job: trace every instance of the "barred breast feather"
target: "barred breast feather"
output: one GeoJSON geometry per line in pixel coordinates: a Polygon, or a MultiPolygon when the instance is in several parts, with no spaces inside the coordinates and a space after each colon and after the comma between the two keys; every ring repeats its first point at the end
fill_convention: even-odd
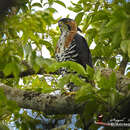
{"type": "MultiPolygon", "coordinates": [[[[68,47],[65,48],[64,45],[64,43],[61,44],[57,44],[60,46],[57,46],[61,49],[59,49],[60,51],[56,53],[56,57],[58,61],[72,61],[77,62],[82,65],[83,65],[84,68],[86,68],[86,64],[90,66],[91,67],[92,67],[92,63],[91,54],[88,46],[86,41],[80,34],[76,33],[68,47]]],[[[62,37],[63,39],[63,36],[62,37]]]]}

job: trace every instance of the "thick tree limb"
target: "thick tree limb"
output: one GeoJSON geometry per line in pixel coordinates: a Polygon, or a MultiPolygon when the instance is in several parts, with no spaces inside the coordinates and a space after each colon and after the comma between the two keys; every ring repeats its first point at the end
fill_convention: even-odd
{"type": "Polygon", "coordinates": [[[82,110],[82,104],[76,103],[74,99],[74,96],[58,95],[52,95],[40,93],[39,92],[29,91],[22,90],[15,88],[10,87],[4,84],[1,84],[0,82],[0,88],[2,88],[3,89],[5,94],[7,98],[8,99],[14,101],[18,104],[19,107],[24,108],[31,109],[35,110],[42,111],[46,114],[69,114],[80,113],[82,110]]]}

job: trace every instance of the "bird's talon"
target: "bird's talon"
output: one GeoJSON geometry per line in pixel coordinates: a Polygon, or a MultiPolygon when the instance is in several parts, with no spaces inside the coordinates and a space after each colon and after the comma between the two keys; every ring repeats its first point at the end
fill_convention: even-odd
{"type": "Polygon", "coordinates": [[[64,94],[69,96],[74,95],[77,93],[75,92],[65,92],[64,94]]]}

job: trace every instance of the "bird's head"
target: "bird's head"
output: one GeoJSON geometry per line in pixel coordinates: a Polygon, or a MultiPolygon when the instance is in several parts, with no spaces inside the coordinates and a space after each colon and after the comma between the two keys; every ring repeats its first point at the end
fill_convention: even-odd
{"type": "Polygon", "coordinates": [[[62,33],[64,30],[69,31],[78,31],[82,32],[78,26],[77,28],[77,25],[75,21],[69,18],[63,18],[59,20],[58,23],[59,27],[62,33]]]}

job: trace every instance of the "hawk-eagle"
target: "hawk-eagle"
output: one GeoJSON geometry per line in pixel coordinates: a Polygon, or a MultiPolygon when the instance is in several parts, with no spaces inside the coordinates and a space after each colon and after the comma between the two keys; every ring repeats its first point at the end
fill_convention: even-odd
{"type": "Polygon", "coordinates": [[[76,22],[73,20],[69,18],[63,18],[59,20],[58,23],[61,33],[59,40],[57,44],[56,51],[56,57],[57,61],[61,61],[59,62],[66,61],[72,61],[76,62],[80,64],[85,68],[86,68],[86,64],[90,66],[90,67],[94,67],[92,65],[92,60],[90,51],[87,43],[84,37],[79,34],[78,31],[81,31],[77,26],[76,22]]]}

